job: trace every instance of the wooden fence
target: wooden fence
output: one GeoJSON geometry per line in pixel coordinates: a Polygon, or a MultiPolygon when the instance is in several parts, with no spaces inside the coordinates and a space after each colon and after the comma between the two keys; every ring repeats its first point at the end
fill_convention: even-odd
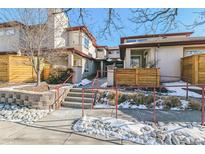
{"type": "Polygon", "coordinates": [[[29,58],[25,56],[9,55],[0,55],[0,81],[11,82],[30,82],[35,80],[36,74],[32,67],[31,62],[29,58]]]}
{"type": "Polygon", "coordinates": [[[118,85],[124,85],[133,86],[137,85],[156,86],[160,85],[160,69],[156,68],[138,68],[134,69],[130,68],[132,69],[116,69],[115,72],[115,83],[117,82],[118,85]]]}
{"type": "Polygon", "coordinates": [[[186,81],[193,84],[205,84],[205,54],[202,54],[198,55],[194,55],[182,58],[181,61],[181,74],[182,80],[186,81]]]}

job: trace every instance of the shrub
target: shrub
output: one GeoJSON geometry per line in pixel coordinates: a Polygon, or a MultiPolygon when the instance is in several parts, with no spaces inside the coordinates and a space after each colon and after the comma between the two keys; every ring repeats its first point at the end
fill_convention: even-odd
{"type": "Polygon", "coordinates": [[[127,99],[127,98],[126,94],[120,93],[118,95],[118,104],[125,102],[127,99]]]}
{"type": "Polygon", "coordinates": [[[201,110],[201,103],[195,100],[190,100],[188,105],[188,109],[189,108],[193,110],[201,110]]]}
{"type": "Polygon", "coordinates": [[[178,107],[181,106],[181,102],[179,98],[178,97],[168,96],[170,97],[166,97],[164,100],[164,107],[165,109],[169,109],[174,107],[178,107]]]}
{"type": "Polygon", "coordinates": [[[52,84],[58,84],[63,83],[69,76],[71,72],[72,74],[72,70],[68,69],[66,70],[61,70],[59,74],[59,70],[54,70],[52,71],[52,75],[50,75],[46,81],[47,83],[52,84]]]}

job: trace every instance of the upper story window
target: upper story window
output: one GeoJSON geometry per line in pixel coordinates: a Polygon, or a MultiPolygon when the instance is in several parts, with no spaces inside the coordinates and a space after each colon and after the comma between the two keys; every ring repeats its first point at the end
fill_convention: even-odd
{"type": "Polygon", "coordinates": [[[14,35],[15,34],[15,30],[12,28],[8,28],[10,29],[0,29],[0,36],[7,35],[7,36],[14,35]]]}
{"type": "Polygon", "coordinates": [[[11,36],[9,35],[14,35],[15,33],[14,29],[6,29],[5,31],[5,35],[11,36]]]}
{"type": "Polygon", "coordinates": [[[184,56],[189,56],[197,54],[205,54],[205,49],[195,49],[191,50],[187,50],[184,52],[184,56]]]}
{"type": "Polygon", "coordinates": [[[146,41],[148,39],[128,39],[127,38],[126,43],[129,43],[140,42],[138,43],[146,41]]]}
{"type": "Polygon", "coordinates": [[[89,41],[88,37],[84,37],[84,47],[88,49],[89,49],[89,41]]]}

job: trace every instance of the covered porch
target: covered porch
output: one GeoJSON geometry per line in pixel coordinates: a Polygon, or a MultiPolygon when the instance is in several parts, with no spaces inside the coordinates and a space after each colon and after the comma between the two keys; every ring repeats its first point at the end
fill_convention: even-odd
{"type": "Polygon", "coordinates": [[[124,68],[153,68],[157,67],[157,59],[156,61],[154,50],[151,48],[128,48],[124,51],[124,56],[122,57],[120,57],[124,59],[124,68]]]}
{"type": "Polygon", "coordinates": [[[119,68],[114,70],[114,84],[126,86],[159,86],[160,84],[160,70],[157,66],[157,61],[155,57],[155,52],[153,48],[127,48],[122,50],[121,53],[121,57],[124,61],[124,68],[119,68]]]}

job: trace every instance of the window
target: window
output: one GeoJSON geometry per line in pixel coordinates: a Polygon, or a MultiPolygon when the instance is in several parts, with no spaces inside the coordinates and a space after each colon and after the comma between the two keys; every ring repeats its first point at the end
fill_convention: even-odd
{"type": "Polygon", "coordinates": [[[89,47],[89,39],[86,37],[84,37],[84,47],[88,49],[89,47]]]}
{"type": "Polygon", "coordinates": [[[147,39],[128,39],[127,38],[126,43],[129,43],[140,42],[138,43],[142,42],[147,41],[147,39]]]}
{"type": "Polygon", "coordinates": [[[136,42],[136,39],[130,39],[126,40],[126,43],[131,43],[136,42]]]}
{"type": "Polygon", "coordinates": [[[186,50],[184,54],[184,56],[189,56],[197,54],[205,54],[205,49],[201,49],[197,50],[198,49],[194,50],[195,49],[191,50],[186,50]]]}
{"type": "Polygon", "coordinates": [[[6,31],[5,29],[5,34],[8,35],[14,35],[15,33],[14,29],[7,29],[6,31]]]}

